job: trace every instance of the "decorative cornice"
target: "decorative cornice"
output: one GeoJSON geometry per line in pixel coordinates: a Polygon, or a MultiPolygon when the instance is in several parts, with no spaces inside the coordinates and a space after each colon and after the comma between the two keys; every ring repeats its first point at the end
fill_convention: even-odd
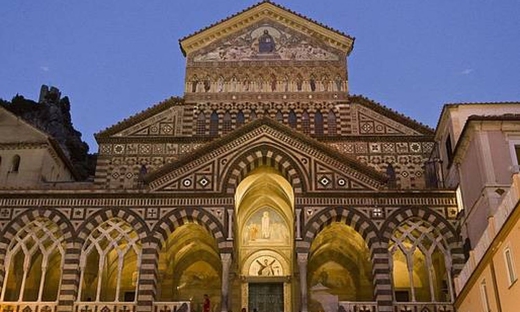
{"type": "MultiPolygon", "coordinates": [[[[177,161],[166,165],[162,168],[148,175],[144,180],[150,183],[155,180],[165,180],[176,171],[181,169],[187,164],[193,161],[204,162],[216,157],[223,152],[224,148],[233,148],[227,145],[232,143],[240,137],[252,134],[257,137],[265,133],[270,129],[283,133],[285,138],[285,142],[293,140],[292,144],[302,144],[307,146],[311,146],[318,151],[329,156],[343,164],[348,164],[348,167],[358,172],[362,172],[365,176],[383,183],[386,181],[386,176],[368,166],[361,164],[356,160],[343,154],[332,148],[304,134],[298,132],[284,125],[269,118],[265,117],[247,124],[231,133],[212,142],[181,158],[177,161]]],[[[158,181],[153,184],[162,184],[158,181]]]]}
{"type": "MultiPolygon", "coordinates": [[[[218,206],[234,206],[234,196],[217,197],[213,194],[198,194],[197,196],[173,197],[169,194],[159,194],[142,191],[130,191],[115,193],[110,191],[54,190],[43,191],[39,190],[0,190],[0,207],[8,208],[44,207],[61,208],[110,208],[117,207],[124,208],[147,207],[157,207],[218,206]]],[[[370,207],[377,206],[384,207],[423,206],[434,207],[456,206],[455,191],[439,190],[426,190],[357,192],[342,192],[334,195],[330,194],[326,196],[312,195],[296,196],[294,205],[307,207],[314,206],[339,206],[370,207]]]]}

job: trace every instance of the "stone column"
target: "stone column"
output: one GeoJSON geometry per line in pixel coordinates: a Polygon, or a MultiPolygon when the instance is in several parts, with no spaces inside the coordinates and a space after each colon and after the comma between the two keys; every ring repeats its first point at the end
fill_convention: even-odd
{"type": "Polygon", "coordinates": [[[153,303],[156,297],[158,269],[158,247],[156,243],[145,242],[147,243],[143,243],[141,263],[139,269],[137,296],[137,304],[136,311],[138,312],[153,311],[153,303]]]}
{"type": "Polygon", "coordinates": [[[222,266],[222,275],[221,298],[221,311],[223,312],[227,312],[228,310],[229,288],[229,272],[232,261],[232,257],[231,253],[221,253],[220,256],[221,256],[222,266]]]}
{"type": "Polygon", "coordinates": [[[80,271],[79,267],[80,263],[81,248],[82,244],[77,242],[71,242],[66,245],[64,260],[64,264],[62,270],[62,283],[61,283],[58,295],[58,304],[57,311],[59,312],[72,311],[74,302],[78,301],[82,298],[77,298],[79,289],[80,271]]]}
{"type": "Polygon", "coordinates": [[[388,251],[387,245],[377,242],[372,245],[371,247],[372,269],[374,281],[374,293],[379,312],[393,312],[393,306],[392,273],[392,265],[391,257],[388,251]]]}
{"type": "Polygon", "coordinates": [[[297,255],[297,259],[299,268],[300,282],[300,296],[301,300],[300,305],[300,311],[302,312],[306,312],[308,311],[307,284],[307,269],[308,257],[308,253],[298,253],[297,255]]]}

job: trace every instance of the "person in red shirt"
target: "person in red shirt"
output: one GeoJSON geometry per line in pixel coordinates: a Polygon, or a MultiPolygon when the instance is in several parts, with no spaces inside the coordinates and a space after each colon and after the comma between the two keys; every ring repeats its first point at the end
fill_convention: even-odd
{"type": "Polygon", "coordinates": [[[207,294],[204,294],[203,311],[204,312],[210,312],[210,300],[207,294]]]}

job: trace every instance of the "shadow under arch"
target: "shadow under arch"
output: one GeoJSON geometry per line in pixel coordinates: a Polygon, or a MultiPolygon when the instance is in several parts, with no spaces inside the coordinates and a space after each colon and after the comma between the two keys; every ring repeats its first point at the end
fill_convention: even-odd
{"type": "Polygon", "coordinates": [[[263,142],[254,145],[244,151],[232,162],[225,166],[222,188],[225,193],[234,194],[239,184],[250,172],[259,167],[264,166],[270,167],[276,170],[292,185],[295,194],[303,193],[309,189],[304,169],[294,157],[283,150],[283,147],[275,145],[274,143],[267,143],[263,142]]]}
{"type": "Polygon", "coordinates": [[[379,240],[379,231],[372,221],[360,212],[353,208],[343,207],[337,207],[330,209],[325,209],[321,212],[313,216],[307,223],[303,230],[302,236],[305,242],[306,242],[310,245],[317,234],[323,230],[328,225],[334,222],[342,223],[353,228],[356,232],[360,234],[367,244],[369,249],[372,250],[374,246],[379,240]]]}
{"type": "Polygon", "coordinates": [[[227,245],[224,226],[215,216],[203,209],[191,207],[174,209],[162,217],[152,229],[153,238],[151,238],[160,250],[168,238],[177,228],[190,223],[194,223],[199,225],[206,229],[209,234],[215,239],[220,252],[231,252],[232,248],[227,245]]]}

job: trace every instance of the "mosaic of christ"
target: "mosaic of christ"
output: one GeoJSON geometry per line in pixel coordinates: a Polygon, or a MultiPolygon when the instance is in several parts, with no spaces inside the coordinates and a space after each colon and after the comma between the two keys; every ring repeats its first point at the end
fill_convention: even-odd
{"type": "Polygon", "coordinates": [[[247,245],[262,244],[289,244],[289,231],[282,217],[275,211],[271,209],[261,209],[254,213],[247,221],[242,233],[243,243],[247,245]]]}

